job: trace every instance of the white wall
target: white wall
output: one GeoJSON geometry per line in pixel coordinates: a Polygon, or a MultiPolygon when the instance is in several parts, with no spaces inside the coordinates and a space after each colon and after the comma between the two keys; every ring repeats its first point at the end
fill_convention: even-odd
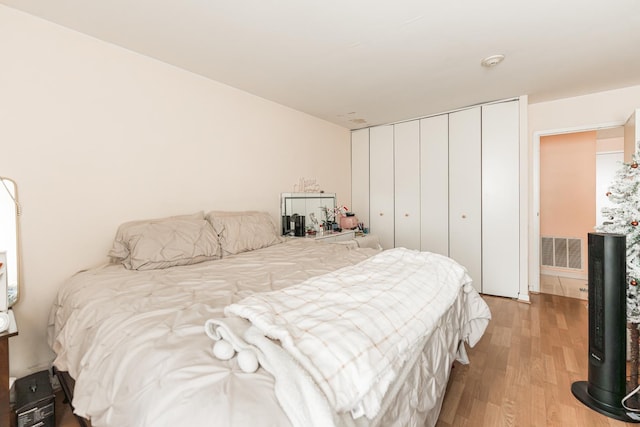
{"type": "Polygon", "coordinates": [[[19,303],[15,307],[20,336],[10,339],[10,374],[18,377],[49,366],[53,356],[46,342],[47,317],[57,290],[67,277],[79,270],[103,262],[118,225],[128,220],[215,209],[256,209],[269,211],[276,218],[279,212],[279,193],[293,190],[300,177],[315,178],[324,190],[338,193],[340,203],[350,204],[350,134],[348,130],[202,77],[72,31],[0,5],[0,173],[17,181],[23,209],[22,226],[24,279],[19,303]]]}
{"type": "Polygon", "coordinates": [[[559,130],[570,128],[582,128],[594,125],[625,122],[640,104],[640,85],[625,88],[547,102],[530,104],[528,114],[529,120],[530,142],[535,132],[559,130]]]}
{"type": "Polygon", "coordinates": [[[572,131],[579,131],[607,126],[624,124],[629,117],[640,105],[640,86],[633,86],[625,88],[547,102],[530,104],[528,110],[529,146],[529,187],[528,196],[531,213],[529,217],[529,278],[530,288],[535,291],[539,290],[539,230],[534,187],[539,187],[537,171],[534,163],[536,147],[539,151],[539,139],[540,135],[546,135],[572,131]]]}

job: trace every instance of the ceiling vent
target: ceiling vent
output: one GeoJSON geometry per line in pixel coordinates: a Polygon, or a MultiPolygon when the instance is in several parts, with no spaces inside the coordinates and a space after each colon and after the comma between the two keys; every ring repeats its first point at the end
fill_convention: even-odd
{"type": "Polygon", "coordinates": [[[501,63],[505,58],[505,56],[501,54],[497,54],[499,55],[492,55],[485,58],[481,61],[481,65],[484,67],[489,68],[494,67],[501,63]]]}

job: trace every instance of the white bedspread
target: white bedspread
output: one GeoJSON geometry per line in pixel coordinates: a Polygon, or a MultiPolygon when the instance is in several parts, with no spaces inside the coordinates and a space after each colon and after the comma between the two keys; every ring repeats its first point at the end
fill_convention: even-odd
{"type": "MultiPolygon", "coordinates": [[[[253,295],[224,309],[226,314],[233,314],[247,319],[268,337],[279,340],[292,357],[308,372],[325,394],[332,408],[338,412],[350,411],[356,419],[365,414],[370,420],[378,414],[382,400],[389,386],[397,375],[396,369],[416,351],[416,347],[432,332],[438,320],[453,303],[462,288],[471,289],[471,280],[463,267],[450,259],[436,254],[397,248],[383,252],[356,265],[309,279],[301,284],[277,291],[253,295]]],[[[307,425],[314,425],[312,420],[308,420],[307,425]]]]}
{"type": "MultiPolygon", "coordinates": [[[[223,308],[260,292],[276,290],[299,284],[310,278],[361,262],[379,252],[371,249],[354,249],[350,245],[316,244],[306,239],[297,240],[219,260],[162,270],[128,271],[121,266],[111,265],[79,273],[62,286],[51,313],[49,342],[56,354],[55,366],[61,370],[67,370],[76,380],[74,405],[78,414],[91,418],[93,427],[172,427],[184,425],[211,425],[212,421],[219,427],[267,427],[292,425],[274,395],[274,379],[264,368],[250,374],[240,370],[236,360],[220,361],[211,354],[212,341],[202,330],[207,319],[224,317],[223,308]]],[[[474,323],[485,325],[491,315],[477,293],[460,293],[456,301],[439,321],[423,352],[415,354],[415,363],[404,364],[401,373],[391,387],[399,395],[384,401],[381,413],[373,420],[335,414],[341,426],[362,427],[418,426],[435,424],[451,365],[460,341],[471,337],[474,323]]]]}

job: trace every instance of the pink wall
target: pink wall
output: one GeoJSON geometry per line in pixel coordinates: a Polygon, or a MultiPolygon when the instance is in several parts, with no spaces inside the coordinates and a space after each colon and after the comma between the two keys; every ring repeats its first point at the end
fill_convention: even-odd
{"type": "Polygon", "coordinates": [[[596,131],[546,136],[540,138],[540,230],[541,236],[552,236],[578,238],[583,238],[583,268],[581,272],[586,274],[587,233],[594,232],[596,203],[595,198],[596,176],[595,158],[596,146],[596,131]]]}

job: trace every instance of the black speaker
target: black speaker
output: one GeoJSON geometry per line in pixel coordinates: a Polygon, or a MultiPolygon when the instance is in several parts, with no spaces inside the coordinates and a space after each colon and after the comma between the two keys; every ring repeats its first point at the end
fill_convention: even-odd
{"type": "Polygon", "coordinates": [[[294,235],[298,237],[303,237],[306,235],[305,220],[305,216],[295,214],[291,217],[294,221],[294,235]]]}
{"type": "Polygon", "coordinates": [[[571,388],[573,395],[585,405],[602,414],[615,419],[627,422],[638,422],[629,416],[621,403],[626,394],[626,236],[618,234],[588,233],[588,307],[589,313],[588,381],[574,382],[571,388]]]}
{"type": "Polygon", "coordinates": [[[291,216],[287,215],[282,215],[282,235],[289,235],[289,234],[291,230],[291,216]]]}

